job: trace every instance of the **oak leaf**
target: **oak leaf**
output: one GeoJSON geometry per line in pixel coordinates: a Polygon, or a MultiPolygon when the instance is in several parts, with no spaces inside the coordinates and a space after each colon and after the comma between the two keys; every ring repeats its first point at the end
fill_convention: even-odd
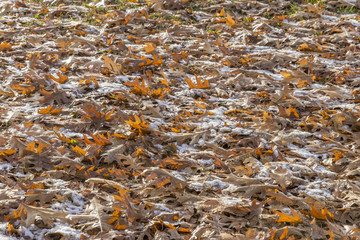
{"type": "Polygon", "coordinates": [[[190,89],[208,89],[210,88],[210,84],[209,84],[208,80],[205,80],[203,83],[200,78],[201,77],[199,77],[195,75],[196,77],[197,85],[194,84],[191,79],[190,79],[185,76],[185,80],[187,83],[190,89]]]}
{"type": "Polygon", "coordinates": [[[302,223],[302,220],[300,216],[294,209],[290,208],[291,212],[292,212],[293,216],[289,215],[286,214],[278,211],[275,211],[275,215],[276,213],[280,218],[275,221],[277,222],[281,222],[298,223],[302,223]]]}
{"type": "Polygon", "coordinates": [[[144,49],[147,54],[152,53],[155,51],[156,47],[157,46],[153,43],[145,43],[144,49]]]}
{"type": "Polygon", "coordinates": [[[49,107],[41,109],[37,112],[40,114],[57,114],[62,112],[62,110],[61,109],[57,109],[53,106],[49,106],[49,107]]]}
{"type": "Polygon", "coordinates": [[[110,70],[113,70],[116,74],[120,74],[121,72],[122,67],[121,65],[117,65],[113,60],[108,57],[104,55],[102,57],[104,61],[104,66],[110,70]]]}

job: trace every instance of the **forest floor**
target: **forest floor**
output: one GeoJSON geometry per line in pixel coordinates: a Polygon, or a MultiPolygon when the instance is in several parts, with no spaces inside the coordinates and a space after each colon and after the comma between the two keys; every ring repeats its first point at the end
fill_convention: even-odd
{"type": "Polygon", "coordinates": [[[349,0],[331,1],[309,0],[285,1],[244,1],[188,0],[120,1],[42,0],[8,1],[2,0],[0,7],[0,239],[297,239],[360,239],[360,28],[359,1],[349,0]]]}

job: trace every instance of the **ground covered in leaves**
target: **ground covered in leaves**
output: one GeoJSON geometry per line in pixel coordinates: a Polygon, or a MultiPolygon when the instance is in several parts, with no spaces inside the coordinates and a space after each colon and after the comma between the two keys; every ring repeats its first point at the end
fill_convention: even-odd
{"type": "Polygon", "coordinates": [[[0,7],[0,239],[332,239],[359,239],[360,209],[360,114],[359,1],[350,0],[332,1],[303,0],[291,1],[205,1],[201,0],[121,1],[40,0],[24,1],[2,0],[0,7]]]}

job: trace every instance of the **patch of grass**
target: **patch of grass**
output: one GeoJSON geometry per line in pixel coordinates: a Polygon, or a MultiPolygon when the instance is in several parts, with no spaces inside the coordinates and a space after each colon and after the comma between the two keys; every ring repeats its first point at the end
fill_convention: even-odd
{"type": "Polygon", "coordinates": [[[266,19],[271,19],[273,14],[269,13],[270,12],[266,12],[265,11],[264,16],[266,19]]]}
{"type": "Polygon", "coordinates": [[[310,4],[315,4],[324,5],[325,4],[324,1],[320,0],[307,0],[307,3],[310,4]]]}
{"type": "Polygon", "coordinates": [[[341,14],[352,14],[357,12],[357,8],[353,6],[343,6],[341,7],[340,7],[336,9],[336,13],[341,14]]]}
{"type": "Polygon", "coordinates": [[[157,25],[155,28],[156,31],[163,31],[167,29],[167,27],[163,25],[157,25]]]}
{"type": "Polygon", "coordinates": [[[287,15],[292,15],[296,13],[300,10],[299,7],[298,7],[295,5],[291,4],[290,6],[289,13],[288,11],[287,15]]]}
{"type": "Polygon", "coordinates": [[[208,32],[211,33],[218,35],[219,34],[223,31],[219,30],[207,29],[208,32]]]}
{"type": "Polygon", "coordinates": [[[160,18],[161,17],[159,12],[154,12],[149,14],[149,18],[155,20],[160,18]]]}

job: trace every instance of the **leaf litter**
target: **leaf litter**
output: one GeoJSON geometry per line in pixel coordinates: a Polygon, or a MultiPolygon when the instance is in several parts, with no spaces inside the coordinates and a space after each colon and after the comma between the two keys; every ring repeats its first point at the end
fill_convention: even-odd
{"type": "Polygon", "coordinates": [[[4,239],[359,239],[359,154],[360,140],[359,1],[294,1],[117,1],[113,0],[93,1],[26,1],[1,1],[0,6],[0,213],[0,237],[4,239]]]}

